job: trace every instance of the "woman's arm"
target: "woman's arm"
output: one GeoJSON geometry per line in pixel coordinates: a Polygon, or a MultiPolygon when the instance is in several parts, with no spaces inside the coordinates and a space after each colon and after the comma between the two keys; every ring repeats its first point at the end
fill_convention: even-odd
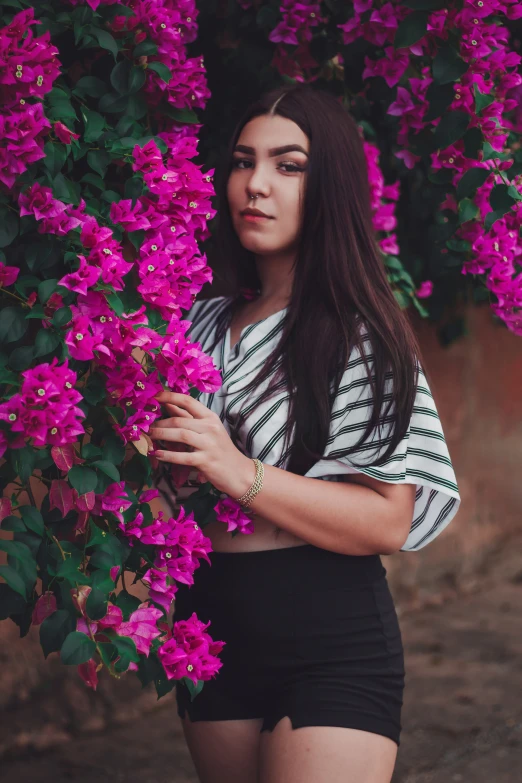
{"type": "MultiPolygon", "coordinates": [[[[412,484],[393,484],[370,478],[363,474],[351,474],[342,482],[333,482],[303,477],[269,465],[264,465],[264,485],[249,507],[258,514],[286,531],[322,548],[350,555],[391,554],[400,549],[408,537],[413,516],[416,486],[412,484]]],[[[255,469],[250,459],[249,464],[245,465],[244,492],[252,485],[255,469]]]]}
{"type": "MultiPolygon", "coordinates": [[[[346,482],[331,482],[300,476],[270,465],[264,465],[264,485],[250,506],[253,511],[279,527],[318,547],[350,555],[391,554],[401,548],[408,536],[413,515],[416,488],[414,484],[393,484],[377,480],[360,473],[348,475],[346,482]]],[[[241,497],[253,483],[255,472],[254,462],[235,447],[217,415],[188,395],[164,392],[157,397],[177,416],[156,422],[150,433],[152,438],[188,444],[194,448],[194,452],[155,451],[159,460],[196,467],[215,487],[233,498],[241,497]]]]}

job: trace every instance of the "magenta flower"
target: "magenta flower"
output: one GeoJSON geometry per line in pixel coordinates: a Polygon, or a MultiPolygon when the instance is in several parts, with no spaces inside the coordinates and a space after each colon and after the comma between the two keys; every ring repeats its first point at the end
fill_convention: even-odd
{"type": "Polygon", "coordinates": [[[0,262],[0,287],[7,286],[11,286],[16,280],[18,276],[20,271],[17,267],[7,266],[0,262]]]}
{"type": "Polygon", "coordinates": [[[195,683],[199,680],[207,681],[213,678],[221,668],[222,664],[217,657],[225,645],[225,641],[214,641],[206,631],[211,622],[202,623],[194,612],[188,620],[175,622],[173,628],[172,637],[158,648],[157,654],[165,670],[168,679],[188,677],[195,683]]]}
{"type": "Polygon", "coordinates": [[[428,280],[429,281],[423,281],[419,287],[416,291],[416,296],[419,298],[426,298],[432,295],[433,289],[433,282],[428,280]]]}
{"type": "Polygon", "coordinates": [[[95,267],[89,266],[86,261],[84,256],[79,255],[80,265],[79,269],[75,272],[66,275],[59,280],[58,284],[72,291],[86,295],[87,289],[93,287],[97,282],[101,274],[101,270],[95,267]]]}
{"type": "Polygon", "coordinates": [[[227,532],[237,531],[237,533],[249,534],[254,533],[254,526],[252,518],[246,513],[242,506],[230,497],[226,497],[219,500],[214,509],[216,513],[217,520],[227,525],[227,532]]]}
{"type": "Polygon", "coordinates": [[[79,134],[76,134],[68,128],[61,122],[54,122],[53,128],[55,133],[57,137],[62,143],[67,144],[71,144],[72,139],[76,139],[80,138],[79,134]]]}

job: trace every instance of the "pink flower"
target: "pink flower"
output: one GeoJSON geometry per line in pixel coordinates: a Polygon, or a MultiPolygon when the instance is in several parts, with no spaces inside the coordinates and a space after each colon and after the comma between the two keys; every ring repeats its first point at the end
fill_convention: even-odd
{"type": "Polygon", "coordinates": [[[93,287],[97,282],[101,274],[101,270],[96,267],[89,266],[86,261],[84,256],[79,255],[80,264],[79,268],[76,272],[67,274],[58,281],[58,284],[72,291],[86,295],[87,289],[93,287]]]}
{"type": "Polygon", "coordinates": [[[35,183],[24,192],[20,194],[18,201],[21,208],[20,215],[33,215],[37,220],[41,220],[45,218],[56,218],[64,213],[68,205],[54,198],[51,189],[40,185],[39,183],[35,183]]]}
{"type": "Polygon", "coordinates": [[[17,267],[7,266],[0,262],[0,287],[7,286],[11,286],[16,280],[18,276],[20,271],[17,267]]]}
{"type": "Polygon", "coordinates": [[[206,631],[211,623],[202,623],[194,612],[188,620],[174,622],[172,637],[158,648],[157,654],[165,669],[168,680],[188,677],[195,683],[212,679],[220,669],[223,664],[217,657],[225,645],[224,641],[214,641],[206,631]]]}
{"type": "Polygon", "coordinates": [[[251,517],[247,515],[242,506],[230,497],[226,497],[219,500],[217,504],[214,508],[216,515],[218,521],[227,524],[227,532],[233,532],[247,534],[254,533],[254,525],[251,517]]]}
{"type": "Polygon", "coordinates": [[[433,289],[433,282],[428,280],[421,283],[419,287],[416,292],[416,296],[419,298],[426,298],[432,295],[433,289]]]}
{"type": "Polygon", "coordinates": [[[154,639],[161,635],[161,633],[156,626],[157,620],[163,617],[162,611],[155,607],[149,606],[149,602],[144,602],[130,615],[129,620],[121,623],[117,628],[118,635],[122,636],[126,636],[132,639],[136,645],[137,652],[143,654],[148,657],[151,645],[154,639]]]}
{"type": "Polygon", "coordinates": [[[57,137],[62,143],[67,144],[71,144],[72,139],[76,139],[80,138],[79,134],[75,134],[61,122],[59,121],[54,123],[53,127],[57,137]]]}

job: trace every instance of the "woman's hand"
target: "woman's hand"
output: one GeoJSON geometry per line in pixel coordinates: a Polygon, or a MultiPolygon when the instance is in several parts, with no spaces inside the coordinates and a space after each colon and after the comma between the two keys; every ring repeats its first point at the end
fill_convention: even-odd
{"type": "Polygon", "coordinates": [[[193,448],[190,452],[164,450],[154,450],[154,456],[160,461],[190,466],[196,469],[220,491],[234,498],[239,498],[248,490],[255,478],[255,466],[252,460],[240,452],[232,442],[218,415],[189,395],[165,391],[157,395],[158,402],[165,404],[167,410],[173,414],[170,418],[157,420],[151,428],[149,434],[154,441],[158,440],[184,444],[193,448]]]}

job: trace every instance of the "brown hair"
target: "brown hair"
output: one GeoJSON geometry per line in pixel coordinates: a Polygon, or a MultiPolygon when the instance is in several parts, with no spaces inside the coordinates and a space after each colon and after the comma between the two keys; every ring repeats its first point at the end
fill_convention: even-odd
{"type": "Polygon", "coordinates": [[[310,139],[310,154],[303,207],[303,223],[295,265],[292,293],[279,342],[257,376],[244,388],[253,391],[273,373],[274,377],[249,413],[284,385],[289,391],[289,414],[282,455],[289,453],[288,471],[304,475],[325,452],[330,428],[332,404],[353,347],[359,347],[372,388],[374,410],[358,443],[341,456],[353,455],[383,423],[391,425],[386,438],[379,443],[387,448],[372,465],[381,465],[388,459],[407,432],[416,394],[419,348],[408,318],[399,306],[388,281],[372,222],[367,166],[361,138],[355,121],[334,97],[306,85],[281,87],[263,96],[246,111],[232,135],[228,157],[218,179],[219,217],[216,239],[228,281],[234,292],[234,299],[218,318],[216,337],[219,341],[242,301],[241,288],[261,288],[253,255],[241,245],[232,224],[226,192],[233,151],[243,127],[256,116],[276,114],[294,121],[310,139]],[[363,322],[372,348],[369,352],[363,345],[364,338],[358,326],[363,322]],[[391,390],[385,387],[392,378],[391,390]]]}

